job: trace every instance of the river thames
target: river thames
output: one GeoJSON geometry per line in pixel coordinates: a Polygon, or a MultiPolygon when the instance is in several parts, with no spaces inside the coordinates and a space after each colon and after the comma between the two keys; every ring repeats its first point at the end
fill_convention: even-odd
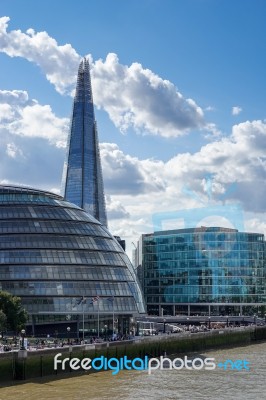
{"type": "Polygon", "coordinates": [[[226,370],[219,368],[212,370],[173,370],[168,369],[155,371],[150,375],[145,371],[121,371],[115,376],[109,371],[52,381],[44,380],[43,382],[37,381],[1,388],[0,395],[1,400],[27,400],[31,399],[46,400],[79,400],[83,399],[96,400],[112,399],[117,400],[141,400],[150,399],[159,400],[164,399],[168,400],[183,399],[213,399],[217,400],[234,399],[263,400],[266,395],[266,343],[242,347],[202,352],[200,356],[215,358],[215,363],[224,362],[229,359],[234,360],[246,360],[249,364],[249,370],[226,370]]]}

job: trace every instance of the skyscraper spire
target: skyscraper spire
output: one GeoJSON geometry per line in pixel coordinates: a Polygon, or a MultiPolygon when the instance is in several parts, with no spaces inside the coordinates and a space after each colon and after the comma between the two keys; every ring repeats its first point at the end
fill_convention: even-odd
{"type": "Polygon", "coordinates": [[[66,156],[62,181],[62,194],[66,200],[79,206],[84,209],[107,227],[107,222],[104,193],[101,164],[96,123],[95,119],[90,74],[90,69],[88,60],[84,58],[79,65],[76,91],[74,100],[73,109],[66,156]]]}

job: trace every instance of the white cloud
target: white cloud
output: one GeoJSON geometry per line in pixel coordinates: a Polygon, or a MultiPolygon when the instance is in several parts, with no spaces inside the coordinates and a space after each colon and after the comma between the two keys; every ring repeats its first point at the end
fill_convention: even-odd
{"type": "Polygon", "coordinates": [[[261,121],[246,122],[234,126],[230,137],[221,139],[202,147],[200,151],[193,154],[188,153],[180,154],[169,161],[166,166],[170,174],[177,170],[176,179],[182,178],[185,182],[189,182],[192,189],[200,192],[200,182],[206,176],[212,175],[213,182],[220,184],[216,188],[216,194],[220,193],[226,185],[237,183],[237,188],[231,196],[233,198],[239,198],[246,205],[250,204],[252,198],[254,199],[260,196],[259,207],[263,208],[264,206],[262,199],[265,194],[266,162],[265,158],[266,136],[266,124],[261,121]],[[241,190],[241,184],[250,186],[248,191],[241,190]]]}
{"type": "Polygon", "coordinates": [[[106,186],[106,192],[112,195],[126,196],[145,197],[150,201],[150,194],[152,193],[152,201],[155,209],[159,207],[167,209],[188,196],[189,191],[184,192],[184,188],[189,184],[189,190],[195,193],[194,200],[197,204],[207,201],[211,198],[230,199],[243,201],[244,207],[251,208],[256,205],[257,211],[265,208],[264,198],[265,194],[266,164],[265,152],[266,148],[266,123],[259,121],[248,121],[232,127],[232,134],[228,137],[217,140],[202,147],[199,152],[178,154],[166,162],[158,160],[140,160],[122,152],[116,144],[105,143],[101,144],[101,152],[104,175],[106,186]],[[156,203],[157,194],[160,202],[156,203]],[[235,186],[227,192],[228,187],[235,186]],[[196,198],[196,194],[201,197],[196,198]]]}
{"type": "Polygon", "coordinates": [[[266,237],[266,225],[265,214],[261,214],[261,215],[258,214],[257,216],[252,218],[252,217],[247,216],[246,220],[245,221],[245,228],[247,232],[254,232],[263,233],[266,237]]]}
{"type": "Polygon", "coordinates": [[[2,179],[1,181],[0,179],[0,185],[6,185],[13,184],[11,182],[6,179],[2,179]]]}
{"type": "Polygon", "coordinates": [[[121,131],[125,131],[131,127],[138,131],[150,133],[167,137],[175,137],[183,134],[192,129],[201,129],[206,126],[202,109],[198,106],[194,100],[184,97],[170,81],[164,80],[150,70],[144,68],[138,63],[134,63],[130,66],[120,64],[117,55],[113,53],[109,53],[104,61],[100,59],[94,62],[92,66],[92,79],[94,98],[95,104],[106,111],[113,122],[121,131]]]}
{"type": "Polygon", "coordinates": [[[8,143],[6,148],[6,152],[9,157],[14,158],[21,156],[23,156],[23,154],[22,150],[17,147],[14,143],[8,143]]]}
{"type": "Polygon", "coordinates": [[[25,34],[19,30],[14,30],[7,32],[9,17],[2,17],[0,20],[0,51],[5,53],[11,57],[22,57],[40,66],[49,81],[55,86],[57,91],[62,94],[67,93],[71,91],[76,80],[76,73],[80,57],[70,44],[66,44],[61,46],[51,37],[45,32],[36,32],[32,29],[28,29],[25,34]]]}
{"type": "Polygon", "coordinates": [[[204,137],[208,139],[212,139],[213,140],[221,136],[222,134],[222,132],[217,128],[216,124],[212,123],[207,123],[205,127],[206,127],[207,134],[206,132],[204,135],[204,137]]]}
{"type": "Polygon", "coordinates": [[[12,119],[13,118],[13,114],[12,107],[8,104],[0,104],[0,121],[7,121],[12,119]]]}
{"type": "MultiPolygon", "coordinates": [[[[128,66],[120,63],[116,54],[110,52],[104,61],[100,59],[94,62],[90,55],[92,70],[92,84],[95,104],[106,111],[114,124],[123,132],[130,128],[143,133],[148,133],[165,137],[176,137],[184,134],[189,131],[204,129],[215,133],[214,124],[206,124],[203,111],[199,105],[192,99],[184,97],[177,89],[173,83],[163,79],[148,69],[143,68],[141,64],[136,62],[128,66]]],[[[5,53],[11,57],[22,57],[38,65],[59,93],[72,93],[75,84],[78,64],[81,58],[70,44],[59,45],[54,38],[50,37],[47,32],[36,32],[30,28],[24,33],[18,30],[7,31],[8,27],[9,17],[1,17],[0,22],[0,51],[5,53]]]]}
{"type": "Polygon", "coordinates": [[[32,106],[27,106],[20,110],[20,118],[17,120],[11,123],[9,128],[11,132],[19,135],[31,137],[38,137],[46,139],[50,142],[54,144],[58,147],[65,147],[66,137],[66,133],[68,128],[69,120],[66,118],[58,118],[52,111],[51,107],[48,105],[43,106],[39,104],[36,104],[32,106]]]}
{"type": "Polygon", "coordinates": [[[112,143],[102,143],[100,145],[102,164],[104,172],[104,179],[106,192],[112,194],[125,194],[137,195],[140,193],[158,191],[164,190],[164,181],[160,177],[159,169],[164,163],[151,160],[140,160],[136,157],[131,156],[122,152],[116,144],[112,143]]]}
{"type": "Polygon", "coordinates": [[[61,189],[57,188],[51,187],[53,188],[49,188],[49,191],[58,195],[60,195],[60,190],[61,189]]]}
{"type": "Polygon", "coordinates": [[[48,105],[43,106],[39,104],[34,100],[29,99],[27,92],[15,90],[14,91],[0,90],[0,158],[1,162],[0,175],[0,179],[15,183],[27,184],[33,186],[40,187],[40,185],[46,190],[59,184],[61,178],[64,155],[64,149],[62,148],[65,144],[68,127],[68,119],[64,118],[61,119],[56,116],[48,105]]]}
{"type": "Polygon", "coordinates": [[[24,104],[28,102],[29,99],[28,94],[26,91],[20,90],[11,90],[13,91],[5,90],[0,90],[0,103],[7,103],[10,105],[24,104]]]}
{"type": "Polygon", "coordinates": [[[61,179],[64,156],[64,149],[50,144],[48,140],[37,137],[22,136],[15,134],[11,134],[3,128],[0,128],[0,158],[1,162],[0,175],[0,180],[4,180],[15,184],[19,183],[41,188],[48,190],[52,187],[58,186],[61,179]]]}
{"type": "MultiPolygon", "coordinates": [[[[230,210],[233,205],[240,209],[240,224],[239,229],[243,229],[243,222],[250,231],[264,232],[266,224],[265,214],[266,146],[266,123],[259,121],[247,121],[233,127],[231,135],[226,138],[219,139],[202,147],[199,152],[178,154],[166,162],[155,160],[141,160],[123,153],[115,144],[102,144],[102,150],[103,170],[104,178],[107,179],[106,192],[110,194],[113,202],[119,202],[130,214],[128,218],[114,219],[110,216],[109,226],[117,234],[128,237],[129,242],[137,240],[141,233],[152,232],[154,228],[152,220],[154,213],[171,213],[171,218],[165,222],[175,223],[177,228],[185,226],[186,212],[191,216],[194,212],[196,219],[201,213],[200,208],[214,212],[209,217],[212,225],[234,226],[235,220],[231,220],[230,210]],[[241,216],[241,208],[244,213],[243,220],[241,216]],[[248,212],[248,220],[245,216],[248,212]],[[260,214],[260,218],[255,217],[260,214]]],[[[190,216],[189,220],[192,227],[194,220],[190,216]]],[[[202,223],[211,223],[204,219],[202,223]]]]}
{"type": "Polygon", "coordinates": [[[13,91],[0,91],[0,131],[4,129],[10,133],[22,136],[43,138],[47,140],[58,147],[64,147],[65,145],[69,121],[67,118],[58,118],[53,112],[49,105],[41,105],[36,102],[36,100],[29,100],[27,92],[15,90],[13,91]]]}
{"type": "Polygon", "coordinates": [[[236,116],[237,115],[241,113],[242,112],[242,108],[238,106],[234,106],[233,108],[232,106],[232,115],[236,116]]]}
{"type": "Polygon", "coordinates": [[[211,106],[207,106],[205,109],[205,111],[215,111],[215,107],[211,106]]]}
{"type": "Polygon", "coordinates": [[[108,216],[108,218],[112,220],[123,219],[127,219],[130,215],[126,210],[122,203],[121,202],[117,200],[113,200],[111,196],[107,195],[106,198],[106,205],[108,216]]]}

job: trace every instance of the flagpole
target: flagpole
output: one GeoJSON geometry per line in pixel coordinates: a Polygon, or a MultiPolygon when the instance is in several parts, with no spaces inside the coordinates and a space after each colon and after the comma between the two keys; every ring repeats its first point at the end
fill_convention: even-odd
{"type": "Polygon", "coordinates": [[[100,299],[99,298],[97,302],[98,304],[98,339],[100,335],[100,327],[99,312],[99,303],[100,299]]]}
{"type": "Polygon", "coordinates": [[[84,342],[84,336],[85,322],[85,317],[84,313],[85,313],[84,309],[85,299],[83,295],[83,304],[82,302],[83,308],[83,337],[82,335],[83,339],[83,344],[84,342]]]}
{"type": "Polygon", "coordinates": [[[114,296],[112,296],[112,298],[113,302],[112,300],[113,306],[113,338],[115,333],[114,328],[114,296]]]}

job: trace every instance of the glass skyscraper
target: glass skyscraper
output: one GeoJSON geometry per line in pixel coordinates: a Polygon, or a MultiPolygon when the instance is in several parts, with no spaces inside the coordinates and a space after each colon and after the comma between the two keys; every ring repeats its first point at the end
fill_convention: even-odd
{"type": "Polygon", "coordinates": [[[148,313],[160,315],[195,314],[215,314],[233,315],[246,314],[252,315],[259,311],[263,316],[266,304],[266,286],[265,243],[263,234],[240,232],[236,230],[218,227],[200,227],[200,228],[163,231],[142,235],[138,245],[135,258],[139,276],[143,289],[148,313]]]}
{"type": "Polygon", "coordinates": [[[81,62],[79,66],[76,90],[74,101],[67,149],[62,182],[62,195],[66,200],[79,206],[98,220],[105,226],[107,226],[107,222],[104,193],[101,164],[99,152],[99,148],[97,130],[94,112],[90,73],[89,61],[85,57],[81,62]]]}

